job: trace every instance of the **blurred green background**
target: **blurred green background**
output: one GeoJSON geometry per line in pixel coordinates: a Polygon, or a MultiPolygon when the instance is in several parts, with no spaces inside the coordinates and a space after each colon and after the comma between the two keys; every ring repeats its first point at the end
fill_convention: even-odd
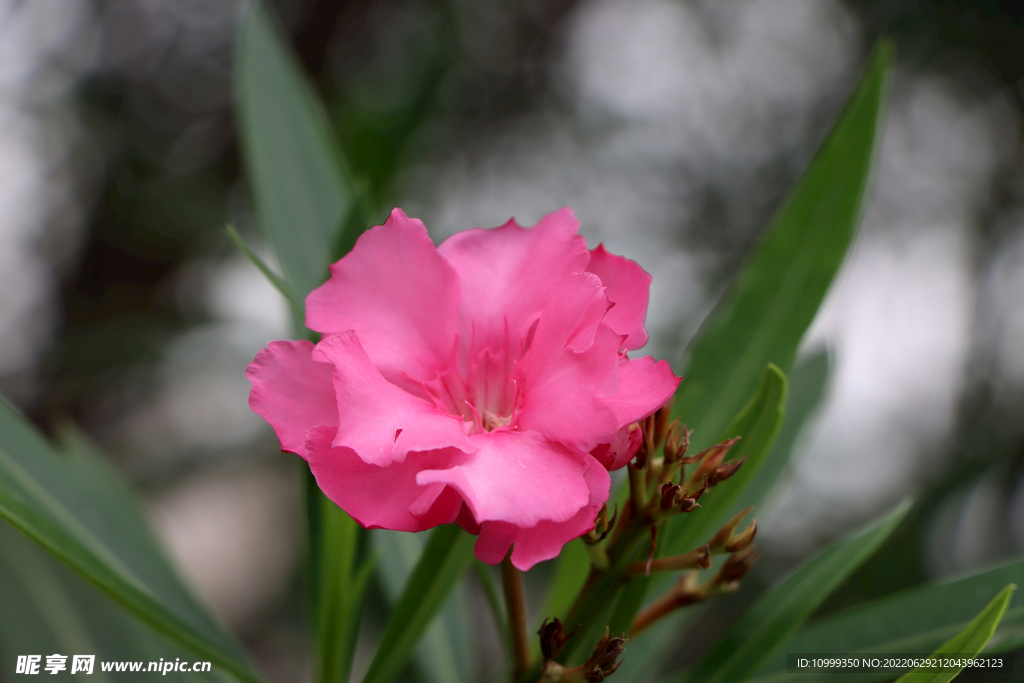
{"type": "MultiPolygon", "coordinates": [[[[564,204],[574,207],[588,241],[633,258],[654,274],[647,352],[675,360],[834,120],[875,37],[894,36],[898,51],[875,180],[859,241],[805,342],[808,377],[828,358],[829,376],[813,419],[798,437],[795,466],[758,516],[766,551],[757,576],[768,582],[802,555],[911,493],[921,501],[911,524],[825,606],[827,610],[1024,552],[1024,162],[1020,134],[1024,111],[1024,3],[850,0],[485,0],[357,1],[272,2],[306,70],[321,91],[345,154],[367,190],[367,212],[376,223],[396,204],[424,220],[437,241],[464,227],[499,225],[512,215],[527,225],[564,204]]],[[[0,0],[0,389],[48,432],[74,421],[101,443],[144,494],[178,563],[219,617],[242,637],[273,681],[293,681],[310,666],[301,595],[301,488],[297,458],[280,454],[270,430],[247,409],[244,367],[266,340],[288,336],[288,307],[233,247],[222,228],[229,221],[259,245],[240,168],[232,100],[231,64],[240,0],[0,0]]]]}

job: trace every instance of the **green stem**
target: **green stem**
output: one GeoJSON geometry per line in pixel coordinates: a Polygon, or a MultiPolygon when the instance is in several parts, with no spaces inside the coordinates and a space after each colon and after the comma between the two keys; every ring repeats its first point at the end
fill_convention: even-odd
{"type": "Polygon", "coordinates": [[[634,513],[635,507],[631,505],[625,513],[632,516],[617,528],[614,538],[607,551],[611,564],[606,572],[592,566],[587,580],[563,623],[569,629],[579,628],[577,635],[567,642],[558,659],[564,665],[582,644],[587,634],[608,605],[614,601],[618,592],[630,579],[627,573],[630,559],[641,543],[650,536],[650,526],[646,512],[634,513]]]}

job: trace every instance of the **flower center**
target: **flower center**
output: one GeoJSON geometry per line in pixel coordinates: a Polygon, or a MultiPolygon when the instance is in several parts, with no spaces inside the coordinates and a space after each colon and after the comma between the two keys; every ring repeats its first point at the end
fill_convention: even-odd
{"type": "Polygon", "coordinates": [[[484,430],[489,432],[499,427],[507,426],[511,423],[512,415],[502,416],[495,415],[489,411],[483,411],[481,415],[481,424],[484,430]]]}
{"type": "Polygon", "coordinates": [[[447,369],[434,381],[425,386],[436,405],[447,412],[471,424],[471,433],[482,431],[490,432],[501,427],[514,426],[515,418],[518,411],[515,372],[516,360],[503,350],[495,351],[487,348],[473,355],[471,348],[468,361],[457,363],[447,369]]]}

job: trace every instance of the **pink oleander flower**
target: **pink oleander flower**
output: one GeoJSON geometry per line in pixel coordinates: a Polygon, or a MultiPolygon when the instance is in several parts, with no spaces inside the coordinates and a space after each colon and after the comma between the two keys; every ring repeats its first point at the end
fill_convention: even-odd
{"type": "Polygon", "coordinates": [[[274,428],[283,449],[305,457],[323,492],[365,527],[418,531],[454,521],[478,537],[474,550],[480,560],[496,565],[512,549],[511,561],[521,570],[557,555],[565,543],[593,530],[596,515],[609,496],[609,471],[624,466],[637,451],[639,431],[630,427],[655,411],[671,397],[679,382],[665,361],[626,356],[648,341],[644,325],[651,277],[634,262],[608,253],[601,245],[589,252],[569,208],[545,216],[532,230],[511,221],[496,229],[474,229],[455,234],[435,249],[422,223],[395,209],[385,223],[362,234],[352,252],[332,266],[330,279],[306,298],[306,324],[323,335],[321,341],[275,341],[259,352],[246,373],[253,385],[249,405],[274,428]]]}

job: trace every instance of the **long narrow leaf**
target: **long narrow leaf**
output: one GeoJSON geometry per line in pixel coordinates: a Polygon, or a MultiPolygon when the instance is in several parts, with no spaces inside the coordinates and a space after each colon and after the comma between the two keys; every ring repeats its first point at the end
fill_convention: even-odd
{"type": "MultiPolygon", "coordinates": [[[[235,60],[235,77],[238,118],[247,176],[259,225],[265,231],[280,263],[286,284],[266,272],[275,286],[288,288],[290,302],[302,302],[310,291],[326,279],[329,264],[354,205],[357,191],[328,122],[323,106],[261,0],[253,0],[241,24],[235,60]]],[[[329,501],[313,491],[310,501],[310,530],[311,598],[316,616],[317,671],[331,682],[347,680],[358,624],[358,609],[362,596],[361,587],[351,582],[355,572],[353,549],[362,533],[350,522],[345,533],[322,533],[340,520],[329,501]]],[[[302,328],[302,309],[293,303],[297,327],[302,328]]]]}
{"type": "Polygon", "coordinates": [[[445,525],[434,530],[420,558],[392,611],[383,633],[376,653],[363,683],[386,683],[393,680],[408,662],[417,643],[434,616],[439,612],[446,599],[472,560],[474,538],[454,525],[445,525]]]}
{"type": "MultiPolygon", "coordinates": [[[[785,651],[799,653],[917,653],[930,652],[965,627],[980,604],[1001,587],[1011,583],[1024,584],[1024,557],[1013,562],[934,585],[919,587],[852,608],[810,624],[785,644],[785,651]]],[[[1012,599],[989,648],[993,651],[1008,651],[1024,644],[1024,596],[1017,594],[1012,599]]],[[[785,657],[773,657],[752,681],[756,683],[775,683],[792,678],[786,671],[785,657]]],[[[887,674],[878,672],[846,673],[843,679],[855,683],[887,680],[887,674]]],[[[818,683],[831,679],[827,674],[805,673],[798,677],[807,683],[818,683]]]]}
{"type": "Polygon", "coordinates": [[[869,173],[882,102],[885,77],[891,58],[891,46],[880,43],[845,111],[773,221],[763,241],[729,291],[702,326],[688,350],[681,374],[684,378],[675,398],[674,413],[695,430],[694,447],[710,446],[754,390],[765,364],[772,363],[788,373],[800,340],[814,316],[847,251],[860,215],[860,208],[869,173]]]}
{"type": "Polygon", "coordinates": [[[745,680],[783,643],[788,639],[827,597],[890,536],[909,509],[909,503],[904,503],[879,521],[837,542],[797,569],[753,605],[728,631],[695,669],[687,683],[725,683],[745,680]]]}
{"type": "Polygon", "coordinates": [[[321,103],[261,2],[251,2],[241,25],[235,59],[235,77],[238,117],[247,175],[259,222],[269,237],[296,300],[304,300],[307,294],[326,279],[328,265],[341,229],[354,203],[353,184],[339,152],[321,103]]]}
{"type": "Polygon", "coordinates": [[[152,535],[133,496],[107,465],[92,455],[84,442],[73,442],[67,453],[58,453],[8,404],[0,399],[0,516],[121,606],[170,639],[246,681],[260,681],[240,647],[227,636],[185,588],[152,535]]]}
{"type": "Polygon", "coordinates": [[[541,618],[562,618],[583,585],[590,567],[591,559],[582,540],[577,540],[566,545],[556,560],[552,577],[548,584],[548,591],[541,610],[541,618]]]}
{"type": "Polygon", "coordinates": [[[296,299],[289,286],[280,276],[273,272],[249,246],[233,226],[228,224],[225,229],[229,237],[243,255],[252,263],[289,303],[296,314],[301,315],[304,310],[303,305],[296,299]]]}
{"type": "MultiPolygon", "coordinates": [[[[414,660],[425,680],[448,683],[458,683],[469,680],[473,664],[471,660],[473,651],[468,642],[469,627],[466,617],[466,604],[463,586],[457,584],[436,617],[428,625],[414,651],[414,660]]],[[[386,597],[393,605],[397,602],[417,563],[423,555],[426,543],[426,535],[391,531],[375,531],[373,537],[375,551],[380,558],[377,574],[386,597]]]]}
{"type": "MultiPolygon", "coordinates": [[[[991,638],[1005,612],[1016,586],[1011,584],[1003,589],[967,626],[964,630],[945,643],[931,655],[932,659],[942,659],[946,657],[956,660],[968,660],[980,653],[991,638]]],[[[958,666],[950,669],[934,670],[919,668],[911,671],[900,677],[895,683],[947,683],[957,676],[966,666],[958,666]]]]}
{"type": "MultiPolygon", "coordinates": [[[[194,655],[176,644],[161,637],[5,523],[0,523],[0,624],[0,659],[8,666],[18,655],[58,653],[68,655],[66,675],[70,675],[72,664],[71,654],[95,655],[94,670],[89,680],[99,683],[114,683],[118,676],[102,670],[102,662],[148,662],[181,660],[194,661],[194,655]]],[[[207,673],[179,672],[171,671],[161,675],[161,679],[178,683],[228,680],[213,669],[207,673]]]]}
{"type": "Polygon", "coordinates": [[[753,506],[759,506],[786,470],[798,438],[809,417],[813,414],[823,395],[829,372],[829,353],[823,350],[796,365],[790,378],[785,409],[785,419],[773,446],[766,457],[757,475],[746,485],[734,509],[743,509],[753,506]]]}
{"type": "Polygon", "coordinates": [[[361,565],[357,565],[359,526],[353,519],[328,499],[321,497],[319,509],[320,521],[318,545],[320,552],[316,556],[316,603],[312,606],[317,622],[317,662],[319,683],[344,683],[348,680],[357,636],[362,602],[373,564],[372,558],[364,559],[361,565]]]}

